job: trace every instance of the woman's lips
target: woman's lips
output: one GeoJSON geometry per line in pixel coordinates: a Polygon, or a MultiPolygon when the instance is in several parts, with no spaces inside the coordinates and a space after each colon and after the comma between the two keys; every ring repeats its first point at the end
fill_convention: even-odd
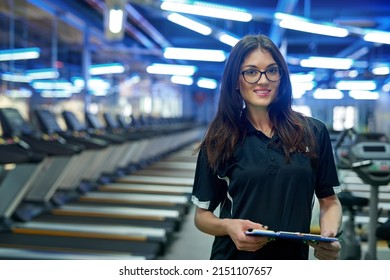
{"type": "Polygon", "coordinates": [[[253,91],[256,93],[254,94],[259,95],[267,95],[272,91],[268,89],[257,89],[253,91]]]}

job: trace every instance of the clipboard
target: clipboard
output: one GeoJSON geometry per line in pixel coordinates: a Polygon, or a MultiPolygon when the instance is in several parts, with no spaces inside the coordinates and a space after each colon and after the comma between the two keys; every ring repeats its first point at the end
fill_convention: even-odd
{"type": "Polygon", "coordinates": [[[250,229],[245,232],[245,234],[255,236],[263,236],[273,238],[295,239],[304,241],[325,242],[331,242],[338,241],[338,237],[326,237],[316,234],[312,234],[296,232],[278,231],[266,230],[254,229],[250,229]]]}

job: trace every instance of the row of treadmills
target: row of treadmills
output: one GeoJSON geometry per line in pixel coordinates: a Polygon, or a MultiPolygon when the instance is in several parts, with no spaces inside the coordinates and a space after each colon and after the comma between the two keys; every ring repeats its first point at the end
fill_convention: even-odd
{"type": "Polygon", "coordinates": [[[0,259],[158,259],[169,245],[172,235],[180,229],[180,225],[188,210],[195,163],[194,157],[188,149],[184,156],[179,152],[190,148],[203,134],[204,127],[190,120],[182,119],[172,119],[156,121],[147,125],[132,126],[121,117],[105,113],[104,122],[94,114],[86,113],[84,122],[80,121],[73,112],[67,111],[61,113],[67,129],[61,128],[54,113],[45,109],[37,109],[32,112],[32,121],[26,121],[17,109],[11,108],[0,108],[0,120],[2,131],[0,142],[0,259]]]}

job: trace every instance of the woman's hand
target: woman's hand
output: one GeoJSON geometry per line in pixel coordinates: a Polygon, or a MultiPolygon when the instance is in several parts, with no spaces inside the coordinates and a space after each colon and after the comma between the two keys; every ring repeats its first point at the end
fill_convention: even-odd
{"type": "MultiPolygon", "coordinates": [[[[334,260],[338,258],[339,256],[340,251],[341,247],[340,243],[337,241],[333,241],[335,242],[317,242],[319,243],[313,242],[308,242],[309,245],[314,248],[314,255],[317,259],[324,260],[334,260]]],[[[322,236],[329,237],[334,237],[334,234],[329,232],[330,233],[326,232],[322,236]]]]}
{"type": "Polygon", "coordinates": [[[229,235],[236,246],[238,250],[245,251],[249,251],[253,252],[259,250],[269,242],[269,237],[254,236],[246,235],[245,231],[249,229],[262,229],[266,231],[267,227],[257,223],[252,222],[248,220],[235,219],[225,220],[226,224],[226,228],[229,235]]]}

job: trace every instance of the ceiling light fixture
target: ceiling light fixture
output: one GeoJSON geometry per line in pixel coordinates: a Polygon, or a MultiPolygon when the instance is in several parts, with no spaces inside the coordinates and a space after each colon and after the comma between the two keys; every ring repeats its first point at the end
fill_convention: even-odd
{"type": "Polygon", "coordinates": [[[10,89],[5,91],[5,94],[10,97],[15,98],[30,98],[32,95],[32,91],[28,89],[22,88],[18,88],[20,89],[10,89]]]}
{"type": "Polygon", "coordinates": [[[40,54],[40,48],[22,48],[20,49],[14,49],[0,50],[0,61],[21,60],[34,59],[39,58],[40,54]]]}
{"type": "Polygon", "coordinates": [[[120,63],[111,63],[107,64],[102,64],[92,65],[89,70],[90,75],[95,75],[114,74],[119,74],[124,72],[125,71],[125,67],[120,63]]]}
{"type": "Polygon", "coordinates": [[[390,44],[390,32],[379,31],[369,30],[371,31],[366,31],[366,33],[363,37],[364,40],[370,42],[385,44],[390,44]]]}
{"type": "Polygon", "coordinates": [[[212,33],[212,29],[209,27],[194,20],[188,18],[177,13],[172,13],[167,16],[168,20],[172,22],[194,31],[203,35],[209,35],[212,33]]]}
{"type": "Polygon", "coordinates": [[[226,57],[226,53],[224,51],[220,50],[201,49],[185,48],[177,48],[169,47],[164,49],[164,54],[163,52],[164,57],[168,59],[189,60],[203,61],[216,62],[221,62],[225,61],[226,57]]]}
{"type": "Polygon", "coordinates": [[[244,22],[248,22],[252,20],[252,15],[245,10],[234,7],[222,5],[216,5],[218,4],[196,1],[184,1],[166,0],[161,3],[160,9],[164,10],[182,13],[192,14],[210,17],[244,22]]]}
{"type": "Polygon", "coordinates": [[[390,67],[385,65],[383,66],[376,66],[372,68],[372,73],[375,75],[386,75],[390,74],[390,67]]]}
{"type": "Polygon", "coordinates": [[[275,13],[275,18],[280,19],[279,26],[283,28],[299,31],[317,34],[329,36],[340,37],[345,37],[349,35],[349,31],[345,28],[338,27],[329,23],[316,23],[313,21],[306,18],[294,16],[282,13],[275,13]]]}
{"type": "Polygon", "coordinates": [[[340,90],[336,89],[324,89],[318,88],[320,89],[315,90],[313,94],[313,98],[318,99],[341,99],[345,96],[344,95],[340,90]]]}
{"type": "Polygon", "coordinates": [[[307,59],[302,59],[299,64],[303,67],[317,68],[336,69],[342,69],[346,70],[351,68],[355,60],[346,58],[341,58],[321,57],[312,56],[307,59]]]}
{"type": "Polygon", "coordinates": [[[340,90],[361,90],[366,91],[375,90],[377,87],[376,83],[374,81],[370,80],[343,80],[336,82],[336,88],[340,90]]]}
{"type": "Polygon", "coordinates": [[[7,72],[8,73],[5,73],[1,74],[1,79],[4,81],[11,82],[28,83],[32,81],[32,78],[24,74],[20,74],[7,72]]]}
{"type": "Polygon", "coordinates": [[[26,71],[26,75],[29,77],[33,80],[42,79],[57,79],[60,75],[57,69],[53,68],[48,68],[46,69],[35,69],[26,71]]]}
{"type": "Polygon", "coordinates": [[[48,91],[55,90],[69,90],[69,91],[73,89],[73,84],[65,80],[42,80],[38,81],[33,81],[31,84],[31,85],[34,89],[39,91],[48,90],[48,91]]]}
{"type": "Polygon", "coordinates": [[[214,89],[216,89],[218,84],[216,80],[207,78],[199,78],[197,82],[197,86],[201,88],[214,89]]]}
{"type": "Polygon", "coordinates": [[[197,67],[195,66],[187,65],[167,64],[162,64],[156,63],[151,65],[146,68],[146,71],[151,74],[159,74],[172,75],[191,76],[197,71],[197,67]]]}
{"type": "Polygon", "coordinates": [[[116,9],[112,8],[114,9],[110,9],[109,14],[109,28],[110,32],[115,33],[120,33],[123,27],[123,19],[124,13],[122,9],[116,9]]]}
{"type": "Polygon", "coordinates": [[[104,11],[104,25],[105,35],[108,40],[115,40],[119,41],[123,39],[126,21],[127,17],[127,13],[125,7],[128,1],[129,0],[104,0],[105,4],[104,11]]]}
{"type": "Polygon", "coordinates": [[[188,85],[188,86],[193,84],[193,78],[186,76],[180,76],[174,75],[176,76],[172,76],[170,80],[172,81],[170,82],[177,84],[188,85]]]}
{"type": "Polygon", "coordinates": [[[361,100],[375,100],[379,99],[379,93],[375,91],[357,90],[353,90],[349,91],[349,96],[354,99],[361,100]]]}
{"type": "Polygon", "coordinates": [[[218,39],[219,41],[228,45],[232,46],[232,47],[236,45],[239,40],[239,38],[233,36],[225,33],[222,33],[218,35],[218,39]]]}

